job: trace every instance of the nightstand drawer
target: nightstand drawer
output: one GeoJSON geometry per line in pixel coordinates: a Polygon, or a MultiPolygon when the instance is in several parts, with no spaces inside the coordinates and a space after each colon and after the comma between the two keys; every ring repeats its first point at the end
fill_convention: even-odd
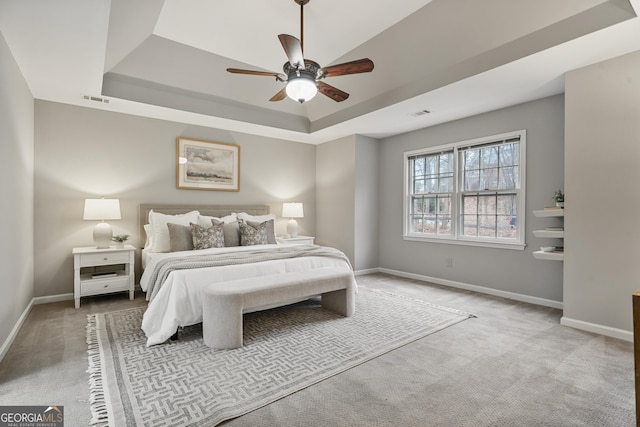
{"type": "Polygon", "coordinates": [[[299,236],[295,237],[283,237],[277,238],[278,242],[284,244],[310,245],[314,244],[314,241],[315,237],[309,236],[299,236]]]}
{"type": "Polygon", "coordinates": [[[109,265],[129,262],[129,251],[121,252],[88,254],[84,254],[80,255],[80,266],[83,267],[88,266],[109,265]]]}
{"type": "Polygon", "coordinates": [[[112,278],[83,280],[81,283],[81,296],[104,294],[114,292],[126,291],[129,290],[129,283],[130,279],[128,275],[126,276],[121,276],[112,278]]]}

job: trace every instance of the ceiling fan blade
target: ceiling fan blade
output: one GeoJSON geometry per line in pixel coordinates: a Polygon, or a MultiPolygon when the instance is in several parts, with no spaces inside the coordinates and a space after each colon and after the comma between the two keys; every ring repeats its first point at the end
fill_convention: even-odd
{"type": "Polygon", "coordinates": [[[285,75],[280,73],[260,71],[254,70],[248,70],[233,68],[227,68],[227,71],[231,73],[240,74],[252,75],[267,76],[274,77],[280,81],[285,81],[286,77],[285,75]]]}
{"type": "Polygon", "coordinates": [[[287,34],[279,34],[278,37],[280,41],[292,67],[296,69],[304,69],[304,61],[302,47],[300,42],[297,38],[287,34]]]}
{"type": "Polygon", "coordinates": [[[321,73],[322,77],[329,77],[345,75],[362,73],[371,72],[374,68],[374,64],[371,60],[367,58],[357,60],[353,61],[335,65],[322,68],[321,73]]]}
{"type": "Polygon", "coordinates": [[[283,88],[270,99],[268,100],[272,102],[280,101],[285,99],[287,95],[286,92],[286,86],[283,88]]]}
{"type": "Polygon", "coordinates": [[[349,94],[343,91],[325,83],[320,81],[321,82],[317,82],[319,92],[337,102],[341,102],[346,100],[349,96],[349,94]]]}

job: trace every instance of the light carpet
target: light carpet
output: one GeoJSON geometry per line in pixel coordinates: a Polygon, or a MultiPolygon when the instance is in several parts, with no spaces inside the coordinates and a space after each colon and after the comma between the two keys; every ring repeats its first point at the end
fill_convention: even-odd
{"type": "Polygon", "coordinates": [[[201,325],[186,327],[181,331],[179,340],[151,347],[145,347],[146,338],[140,328],[144,307],[88,316],[87,333],[92,413],[92,424],[102,426],[214,426],[225,420],[240,416],[397,348],[474,316],[468,313],[387,292],[359,287],[354,317],[345,318],[321,308],[318,301],[310,301],[270,310],[244,315],[244,346],[238,349],[213,351],[203,343],[201,325]]]}

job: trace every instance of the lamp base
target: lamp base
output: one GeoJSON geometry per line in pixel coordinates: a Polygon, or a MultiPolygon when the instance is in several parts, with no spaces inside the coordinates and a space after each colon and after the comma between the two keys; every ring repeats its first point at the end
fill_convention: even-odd
{"type": "Polygon", "coordinates": [[[110,247],[112,236],[113,238],[112,230],[111,226],[105,222],[101,222],[96,225],[93,231],[93,239],[97,249],[105,249],[110,247]]]}
{"type": "Polygon", "coordinates": [[[291,237],[297,237],[298,229],[298,224],[296,220],[292,218],[287,224],[287,232],[290,236],[291,237]]]}

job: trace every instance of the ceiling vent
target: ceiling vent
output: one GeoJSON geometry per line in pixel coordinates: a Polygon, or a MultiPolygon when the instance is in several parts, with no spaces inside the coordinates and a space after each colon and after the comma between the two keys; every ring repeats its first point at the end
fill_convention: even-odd
{"type": "Polygon", "coordinates": [[[431,113],[430,111],[425,109],[426,110],[421,110],[417,112],[416,112],[409,114],[415,117],[418,117],[426,115],[431,113]]]}
{"type": "Polygon", "coordinates": [[[83,99],[88,100],[95,102],[104,103],[109,103],[110,101],[109,99],[101,97],[85,95],[84,94],[83,99]]]}

